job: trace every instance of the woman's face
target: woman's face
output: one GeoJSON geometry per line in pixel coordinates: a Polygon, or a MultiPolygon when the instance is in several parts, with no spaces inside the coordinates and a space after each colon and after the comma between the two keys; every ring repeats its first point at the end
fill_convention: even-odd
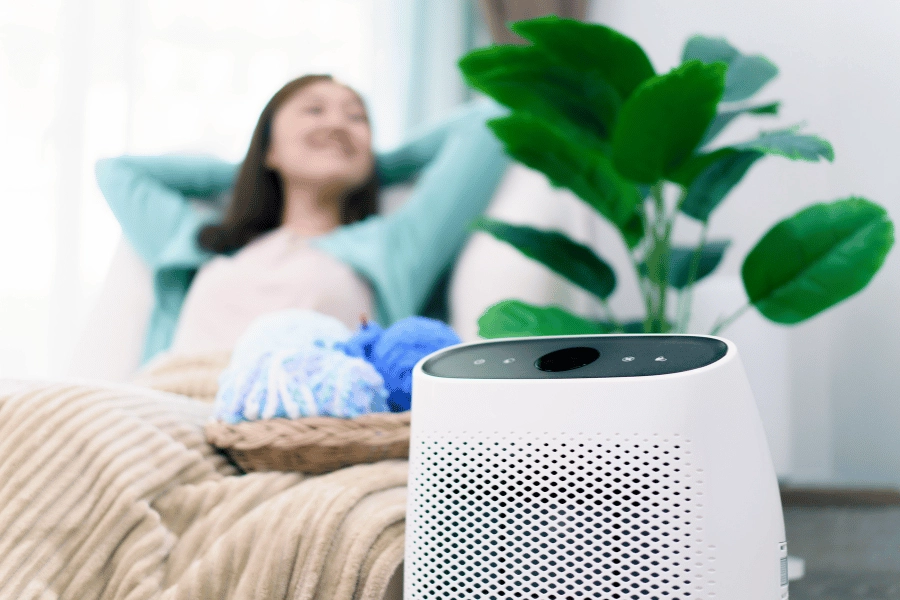
{"type": "Polygon", "coordinates": [[[271,127],[270,143],[266,157],[266,166],[278,172],[284,180],[346,190],[354,188],[364,183],[371,173],[374,161],[371,146],[371,132],[365,108],[356,93],[345,86],[332,81],[318,81],[304,87],[283,103],[274,114],[271,127]]]}

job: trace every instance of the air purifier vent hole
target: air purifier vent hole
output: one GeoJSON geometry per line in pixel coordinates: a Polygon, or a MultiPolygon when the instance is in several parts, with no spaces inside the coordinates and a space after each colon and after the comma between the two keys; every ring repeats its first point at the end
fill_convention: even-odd
{"type": "Polygon", "coordinates": [[[699,470],[690,468],[688,440],[637,436],[532,436],[507,439],[501,435],[469,434],[426,439],[413,455],[422,457],[412,464],[411,494],[416,496],[410,516],[408,543],[414,547],[412,564],[407,566],[414,598],[496,599],[500,598],[666,600],[692,598],[692,591],[712,591],[714,572],[702,544],[703,525],[699,499],[703,488],[699,470]]]}

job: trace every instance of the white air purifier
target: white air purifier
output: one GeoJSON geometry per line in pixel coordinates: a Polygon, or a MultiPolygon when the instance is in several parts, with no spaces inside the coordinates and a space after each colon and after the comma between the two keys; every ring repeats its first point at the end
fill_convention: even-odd
{"type": "Polygon", "coordinates": [[[459,345],[437,352],[419,362],[414,371],[404,587],[405,600],[583,600],[591,599],[666,600],[775,600],[787,598],[787,549],[777,481],[756,406],[735,346],[721,338],[684,335],[594,335],[509,339],[459,345]]]}

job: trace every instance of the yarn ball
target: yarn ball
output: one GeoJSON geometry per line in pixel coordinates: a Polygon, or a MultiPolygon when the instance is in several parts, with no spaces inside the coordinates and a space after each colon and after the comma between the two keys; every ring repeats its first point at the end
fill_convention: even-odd
{"type": "Polygon", "coordinates": [[[359,357],[371,362],[374,352],[375,345],[384,333],[384,329],[376,322],[372,321],[368,321],[360,326],[360,328],[354,335],[344,342],[338,343],[336,347],[345,353],[350,356],[359,357]]]}
{"type": "Polygon", "coordinates": [[[373,412],[387,412],[386,400],[388,396],[382,377],[372,365],[363,359],[349,356],[338,350],[309,344],[301,348],[266,351],[253,362],[231,365],[221,374],[214,409],[216,418],[230,424],[261,419],[282,418],[292,419],[310,416],[330,416],[347,418],[373,412]]]}
{"type": "Polygon", "coordinates": [[[289,309],[266,314],[254,320],[238,341],[232,355],[230,362],[232,366],[250,367],[258,362],[261,357],[268,352],[298,350],[311,346],[321,348],[334,349],[337,345],[349,339],[353,333],[341,321],[334,317],[310,310],[298,309],[289,309]]]}
{"type": "Polygon", "coordinates": [[[461,342],[457,333],[444,322],[424,317],[415,316],[402,319],[385,329],[375,342],[370,360],[382,377],[388,392],[387,405],[392,412],[401,412],[411,409],[412,371],[419,360],[436,351],[461,342]]]}

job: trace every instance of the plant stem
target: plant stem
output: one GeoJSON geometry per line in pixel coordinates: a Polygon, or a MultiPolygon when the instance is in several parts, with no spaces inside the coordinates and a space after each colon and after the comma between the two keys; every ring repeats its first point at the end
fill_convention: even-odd
{"type": "Polygon", "coordinates": [[[665,223],[664,183],[660,181],[651,187],[651,195],[654,205],[653,223],[649,230],[650,243],[645,258],[649,288],[649,299],[648,314],[645,323],[645,331],[652,333],[662,332],[664,327],[665,291],[667,274],[666,270],[665,223]]]}
{"type": "MultiPolygon", "coordinates": [[[[649,332],[649,320],[652,309],[651,291],[649,286],[649,282],[642,272],[634,251],[629,251],[628,255],[635,273],[643,300],[645,309],[644,330],[649,332]]],[[[642,229],[644,233],[643,243],[643,247],[635,250],[643,250],[643,255],[645,266],[649,250],[646,242],[649,231],[649,221],[646,208],[646,197],[641,202],[638,213],[642,223],[642,229]]]]}
{"type": "Polygon", "coordinates": [[[677,327],[680,332],[686,332],[690,318],[693,288],[699,268],[700,259],[707,240],[708,228],[708,221],[704,221],[702,227],[698,244],[693,253],[689,272],[687,284],[679,296],[679,302],[677,322],[677,327]]]}
{"type": "MultiPolygon", "coordinates": [[[[649,315],[651,310],[651,306],[650,291],[634,254],[629,252],[629,258],[636,274],[641,293],[644,303],[646,314],[649,315]]],[[[645,332],[647,326],[645,318],[645,332]]]]}
{"type": "Polygon", "coordinates": [[[731,315],[723,320],[719,320],[714,326],[709,335],[716,335],[735,321],[753,305],[748,302],[731,315]]]}
{"type": "Polygon", "coordinates": [[[655,226],[657,227],[662,223],[665,218],[664,186],[664,181],[659,181],[651,187],[651,194],[654,201],[655,212],[654,215],[655,226]]]}
{"type": "MultiPolygon", "coordinates": [[[[651,188],[655,202],[656,211],[653,232],[653,247],[650,257],[647,261],[651,282],[655,287],[654,304],[650,321],[650,330],[654,332],[667,332],[670,328],[667,315],[668,277],[671,248],[671,239],[677,215],[687,196],[687,189],[682,189],[680,196],[671,214],[667,214],[664,199],[664,182],[660,181],[651,188]]],[[[678,306],[675,313],[681,312],[678,306]]]]}

